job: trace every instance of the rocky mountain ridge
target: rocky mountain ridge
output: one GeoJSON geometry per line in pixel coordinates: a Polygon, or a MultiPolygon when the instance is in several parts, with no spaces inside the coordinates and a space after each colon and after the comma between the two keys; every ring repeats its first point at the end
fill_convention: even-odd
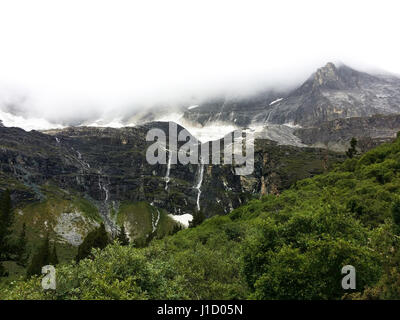
{"type": "Polygon", "coordinates": [[[304,127],[318,126],[322,122],[343,118],[371,116],[378,114],[400,114],[400,79],[394,76],[386,75],[373,75],[355,70],[345,65],[336,66],[332,63],[328,63],[323,67],[319,69],[297,88],[288,92],[266,91],[253,96],[239,99],[229,97],[211,100],[193,109],[185,110],[184,118],[202,125],[218,120],[232,122],[240,126],[248,126],[265,123],[298,125],[304,127]]]}

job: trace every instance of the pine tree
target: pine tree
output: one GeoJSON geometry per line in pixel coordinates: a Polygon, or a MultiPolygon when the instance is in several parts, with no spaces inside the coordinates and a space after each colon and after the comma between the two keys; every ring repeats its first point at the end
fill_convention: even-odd
{"type": "Polygon", "coordinates": [[[172,235],[182,230],[182,225],[179,223],[175,223],[177,224],[174,224],[172,231],[169,233],[172,235]]]}
{"type": "Polygon", "coordinates": [[[123,246],[129,245],[129,239],[126,234],[125,230],[124,225],[122,225],[121,229],[118,235],[118,238],[117,238],[120,244],[123,246]]]}
{"type": "Polygon", "coordinates": [[[199,225],[205,220],[205,216],[203,212],[204,211],[198,210],[200,211],[196,211],[193,215],[193,218],[191,222],[190,220],[189,226],[190,228],[195,227],[199,225]]]}
{"type": "Polygon", "coordinates": [[[0,261],[3,260],[8,259],[10,252],[10,247],[8,241],[8,237],[10,233],[10,228],[12,224],[12,212],[10,192],[11,191],[7,190],[0,196],[0,261]]]}
{"type": "Polygon", "coordinates": [[[50,264],[49,259],[50,259],[49,240],[49,235],[47,234],[42,244],[39,248],[36,253],[33,257],[29,266],[27,270],[27,276],[29,277],[35,275],[40,275],[43,266],[48,265],[50,264]]]}
{"type": "Polygon", "coordinates": [[[22,227],[22,229],[18,239],[18,241],[15,247],[16,259],[17,263],[22,266],[25,266],[27,261],[26,244],[26,227],[25,222],[22,227]]]}
{"type": "Polygon", "coordinates": [[[398,230],[400,231],[400,199],[397,199],[394,203],[392,207],[392,216],[393,220],[396,225],[398,230]]]}
{"type": "Polygon", "coordinates": [[[92,231],[88,233],[84,240],[78,248],[78,253],[76,257],[76,261],[80,261],[82,259],[89,257],[93,248],[105,249],[104,248],[110,243],[110,239],[105,229],[103,222],[99,227],[92,231]]]}
{"type": "Polygon", "coordinates": [[[57,243],[53,242],[53,248],[50,254],[49,260],[49,264],[53,265],[54,266],[58,264],[59,263],[57,254],[56,249],[56,244],[57,243]]]}
{"type": "Polygon", "coordinates": [[[356,147],[358,142],[356,138],[353,137],[351,140],[350,145],[350,147],[346,152],[347,157],[351,159],[352,158],[353,158],[357,153],[356,147]]]}
{"type": "Polygon", "coordinates": [[[1,262],[0,263],[0,277],[4,277],[8,276],[8,274],[5,269],[1,262]]]}

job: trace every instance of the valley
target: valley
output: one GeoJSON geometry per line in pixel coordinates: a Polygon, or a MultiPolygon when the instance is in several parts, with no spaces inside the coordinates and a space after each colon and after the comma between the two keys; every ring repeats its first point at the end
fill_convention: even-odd
{"type": "MultiPolygon", "coordinates": [[[[329,269],[318,250],[329,250],[327,261],[335,266],[349,258],[348,254],[355,253],[361,267],[369,276],[361,281],[362,285],[377,288],[382,263],[391,263],[374,254],[367,254],[367,250],[377,250],[377,243],[370,244],[365,237],[379,241],[381,228],[393,228],[390,219],[398,192],[398,134],[400,127],[400,79],[387,75],[372,75],[329,62],[296,88],[285,91],[268,90],[246,97],[217,97],[189,107],[181,105],[166,115],[158,116],[156,110],[138,113],[117,127],[85,126],[58,126],[52,129],[26,131],[0,122],[0,194],[10,194],[13,216],[7,239],[13,246],[25,239],[27,260],[25,264],[17,263],[12,255],[3,255],[1,263],[6,272],[5,287],[11,281],[25,275],[27,266],[46,241],[56,251],[63,281],[73,281],[67,273],[76,268],[87,268],[83,277],[94,277],[104,260],[119,258],[118,263],[126,276],[137,260],[142,272],[156,272],[155,292],[138,286],[122,276],[126,288],[114,288],[121,299],[170,299],[303,298],[341,298],[340,292],[321,283],[321,292],[301,287],[300,280],[293,289],[278,273],[279,268],[291,270],[290,264],[308,269],[310,277],[316,277],[314,266],[305,263],[305,256],[329,269]],[[254,170],[244,176],[235,174],[238,162],[212,164],[203,157],[201,150],[217,142],[222,146],[217,157],[225,160],[225,150],[231,147],[224,139],[239,129],[254,133],[254,170]],[[164,141],[165,163],[149,164],[145,154],[152,142],[145,139],[150,130],[159,129],[169,135],[171,126],[181,132],[188,130],[192,147],[197,150],[195,163],[184,164],[174,161],[184,140],[174,146],[164,141]],[[88,259],[75,259],[94,236],[107,238],[107,244],[98,247],[88,259]],[[343,258],[333,259],[333,249],[343,246],[343,258]],[[348,153],[352,139],[357,143],[352,153],[348,153]],[[201,259],[209,260],[215,264],[204,265],[201,259]],[[355,241],[354,247],[347,247],[347,241],[355,241]],[[193,282],[200,292],[191,290],[193,282]],[[159,283],[167,284],[168,288],[160,288],[159,283]],[[277,287],[267,290],[277,280],[277,287]],[[342,224],[348,234],[340,230],[342,224]]],[[[75,296],[62,286],[56,294],[58,298],[93,298],[88,287],[75,296]]],[[[32,277],[29,283],[35,296],[43,298],[32,277]]],[[[109,266],[109,281],[114,281],[114,266],[109,266]]],[[[18,290],[10,288],[6,295],[14,296],[18,290]]],[[[33,298],[22,289],[21,298],[33,298]]],[[[337,281],[327,273],[327,282],[337,281]]],[[[98,297],[111,298],[107,292],[98,297]]]]}

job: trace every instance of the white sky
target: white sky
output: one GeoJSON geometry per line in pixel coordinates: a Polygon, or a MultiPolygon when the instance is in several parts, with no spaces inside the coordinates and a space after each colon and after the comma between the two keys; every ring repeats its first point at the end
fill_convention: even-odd
{"type": "Polygon", "coordinates": [[[0,0],[0,103],[15,99],[15,93],[23,92],[27,99],[19,102],[37,117],[52,119],[85,115],[106,110],[122,110],[139,106],[138,102],[168,99],[184,94],[200,94],[223,88],[249,88],[256,84],[293,82],[308,77],[310,72],[329,61],[340,61],[358,68],[377,68],[400,74],[400,8],[399,1],[309,1],[161,0],[132,1],[38,0],[0,0]]]}

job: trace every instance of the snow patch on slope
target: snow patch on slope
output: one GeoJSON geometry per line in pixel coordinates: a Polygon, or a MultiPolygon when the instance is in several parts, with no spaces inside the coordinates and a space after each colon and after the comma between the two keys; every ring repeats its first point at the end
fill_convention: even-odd
{"type": "Polygon", "coordinates": [[[169,214],[168,216],[172,218],[174,220],[182,225],[183,227],[188,228],[189,226],[189,221],[190,223],[193,219],[193,217],[191,214],[175,215],[169,214]]]}
{"type": "Polygon", "coordinates": [[[269,104],[270,106],[275,104],[283,100],[283,98],[278,98],[280,99],[277,99],[273,101],[269,104]]]}
{"type": "Polygon", "coordinates": [[[213,122],[208,124],[204,126],[192,126],[185,123],[181,123],[177,122],[184,127],[197,139],[202,143],[207,143],[205,142],[221,139],[229,133],[238,129],[238,127],[234,125],[229,123],[219,122],[213,122]]]}
{"type": "Polygon", "coordinates": [[[108,120],[99,119],[93,122],[87,123],[82,124],[82,126],[96,127],[104,127],[121,128],[129,125],[123,123],[121,119],[118,119],[108,120]]]}
{"type": "Polygon", "coordinates": [[[25,118],[21,116],[14,115],[0,110],[0,118],[4,126],[9,127],[18,127],[23,129],[27,131],[34,130],[61,129],[65,127],[63,125],[51,123],[45,119],[39,118],[25,118]]]}

